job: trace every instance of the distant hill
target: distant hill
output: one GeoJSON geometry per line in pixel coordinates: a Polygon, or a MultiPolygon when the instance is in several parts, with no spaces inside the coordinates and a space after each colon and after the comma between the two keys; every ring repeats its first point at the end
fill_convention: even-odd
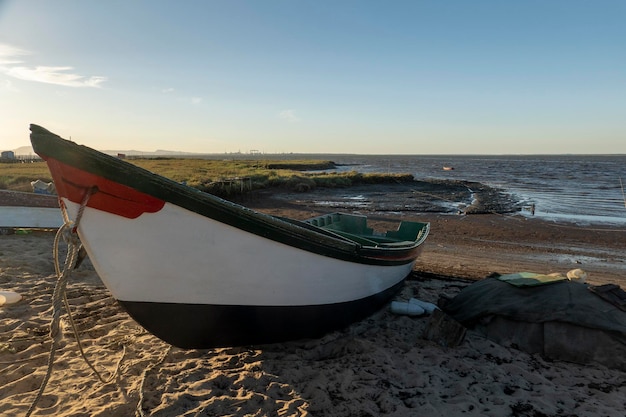
{"type": "Polygon", "coordinates": [[[27,155],[25,156],[31,155],[35,155],[32,146],[23,146],[18,148],[13,150],[13,151],[15,154],[16,155],[27,155]]]}
{"type": "MultiPolygon", "coordinates": [[[[104,150],[100,152],[112,155],[123,154],[130,156],[144,156],[148,157],[153,156],[173,156],[192,155],[195,153],[166,150],[147,151],[127,150],[104,150]]],[[[35,155],[32,146],[23,146],[13,150],[16,156],[22,156],[35,155]]]]}
{"type": "Polygon", "coordinates": [[[112,155],[123,154],[130,156],[173,156],[190,155],[194,155],[194,153],[166,150],[147,151],[127,150],[102,150],[101,152],[112,155]]]}

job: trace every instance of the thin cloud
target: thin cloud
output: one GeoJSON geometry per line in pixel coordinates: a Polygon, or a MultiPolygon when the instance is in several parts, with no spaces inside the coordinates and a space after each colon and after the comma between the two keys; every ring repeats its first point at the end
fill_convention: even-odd
{"type": "Polygon", "coordinates": [[[170,87],[171,88],[165,88],[161,90],[162,93],[167,94],[172,93],[176,90],[175,89],[170,87]]]}
{"type": "Polygon", "coordinates": [[[9,45],[0,43],[0,66],[19,64],[23,62],[23,61],[17,57],[29,55],[29,52],[19,48],[9,45]]]}
{"type": "Polygon", "coordinates": [[[72,87],[99,87],[108,78],[97,76],[87,77],[71,73],[73,67],[58,67],[38,66],[33,68],[18,66],[9,68],[5,72],[6,75],[22,80],[39,82],[72,87]]]}
{"type": "Polygon", "coordinates": [[[300,121],[300,118],[296,115],[294,110],[292,109],[288,109],[280,112],[279,113],[279,118],[280,118],[289,122],[296,122],[300,121]]]}
{"type": "Polygon", "coordinates": [[[38,82],[71,87],[86,87],[99,88],[108,78],[101,76],[87,76],[79,75],[74,73],[74,68],[70,66],[30,66],[25,64],[21,57],[31,55],[28,51],[5,44],[0,44],[0,71],[6,75],[21,80],[38,82]]]}
{"type": "MultiPolygon", "coordinates": [[[[178,95],[173,97],[173,101],[174,99],[177,103],[190,104],[196,106],[198,106],[204,103],[204,101],[205,101],[203,97],[193,96],[188,96],[178,95]]],[[[174,91],[173,88],[172,91],[174,91]]],[[[166,94],[165,91],[164,94],[166,94]]]]}
{"type": "Polygon", "coordinates": [[[4,81],[0,82],[0,89],[1,91],[14,92],[19,92],[19,91],[10,80],[2,80],[4,81]]]}

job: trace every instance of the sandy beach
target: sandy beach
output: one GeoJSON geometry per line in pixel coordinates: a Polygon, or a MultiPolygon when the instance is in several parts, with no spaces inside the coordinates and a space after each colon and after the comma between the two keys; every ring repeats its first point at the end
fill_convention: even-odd
{"type": "MultiPolygon", "coordinates": [[[[430,318],[393,315],[387,307],[362,321],[318,339],[277,344],[206,350],[184,350],[170,347],[141,328],[112,299],[87,259],[72,275],[66,295],[86,354],[106,381],[101,382],[82,359],[66,315],[62,319],[63,334],[47,388],[33,415],[78,416],[379,416],[623,416],[626,404],[626,373],[597,364],[585,365],[548,360],[497,344],[470,330],[461,345],[447,348],[423,338],[430,318]]],[[[392,218],[413,219],[432,222],[432,230],[423,253],[396,300],[420,299],[435,303],[442,294],[453,296],[466,286],[490,274],[526,271],[561,274],[578,267],[586,271],[592,284],[615,283],[626,289],[626,231],[612,226],[585,226],[552,222],[514,213],[465,215],[397,213],[361,210],[373,220],[375,227],[383,228],[392,218]]],[[[25,416],[46,373],[50,342],[51,298],[56,279],[52,255],[54,232],[36,231],[28,234],[0,235],[0,289],[16,291],[25,298],[16,304],[0,307],[0,416],[25,416]]],[[[306,194],[297,199],[265,194],[245,198],[249,208],[303,220],[334,208],[312,206],[306,194]]]]}

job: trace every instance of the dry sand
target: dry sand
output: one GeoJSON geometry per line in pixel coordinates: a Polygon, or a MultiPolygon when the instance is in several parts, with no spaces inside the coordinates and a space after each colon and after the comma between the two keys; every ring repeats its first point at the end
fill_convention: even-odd
{"type": "MultiPolygon", "coordinates": [[[[67,293],[86,353],[106,379],[119,366],[119,374],[111,382],[101,383],[82,359],[66,318],[62,322],[63,335],[49,384],[33,415],[76,416],[127,416],[134,415],[167,416],[282,416],[301,415],[324,416],[569,416],[623,416],[626,405],[626,373],[601,366],[553,362],[509,348],[502,347],[469,330],[462,345],[448,349],[422,338],[429,319],[394,315],[387,308],[347,328],[316,339],[269,345],[205,350],[183,350],[170,347],[141,328],[111,298],[88,261],[72,274],[67,293]]],[[[576,267],[588,271],[592,283],[614,282],[624,286],[626,231],[552,223],[515,215],[486,215],[456,216],[436,214],[403,216],[432,223],[432,231],[422,256],[397,300],[415,297],[435,303],[441,293],[454,295],[473,280],[482,278],[493,272],[565,272],[576,267]]],[[[14,290],[25,296],[18,304],[0,307],[0,416],[24,416],[46,372],[50,345],[51,295],[56,280],[52,258],[53,232],[35,232],[25,235],[0,236],[0,290],[14,290]]],[[[265,199],[248,202],[259,210],[302,219],[320,213],[318,209],[265,199]]],[[[390,215],[372,213],[377,226],[383,226],[390,215]]]]}

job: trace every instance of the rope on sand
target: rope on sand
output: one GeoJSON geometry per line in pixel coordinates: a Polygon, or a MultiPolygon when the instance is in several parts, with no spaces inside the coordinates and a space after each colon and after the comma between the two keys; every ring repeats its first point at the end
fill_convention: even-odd
{"type": "MultiPolygon", "coordinates": [[[[50,326],[50,335],[52,339],[52,343],[49,354],[47,371],[36,396],[28,410],[25,416],[29,417],[33,412],[37,404],[43,395],[46,386],[51,375],[57,346],[61,339],[62,335],[59,331],[59,325],[61,310],[62,295],[65,291],[68,279],[70,275],[68,265],[73,265],[76,259],[78,249],[72,245],[67,254],[65,265],[66,267],[63,272],[58,278],[53,294],[53,317],[50,326]]],[[[58,230],[60,233],[62,228],[58,230]]]]}
{"type": "Polygon", "coordinates": [[[146,368],[142,374],[141,380],[139,388],[139,399],[137,405],[136,412],[136,416],[141,417],[146,417],[143,410],[144,394],[144,388],[146,379],[149,372],[155,368],[160,365],[165,361],[172,349],[172,345],[169,345],[168,348],[159,360],[154,363],[146,368]]]}
{"type": "MultiPolygon", "coordinates": [[[[112,381],[116,376],[119,371],[122,361],[126,353],[126,347],[124,344],[122,354],[117,363],[114,372],[106,380],[87,357],[84,351],[77,327],[71,313],[71,309],[68,301],[66,292],[63,290],[63,301],[73,333],[77,342],[77,345],[82,358],[85,362],[95,374],[101,383],[106,384],[112,381]]],[[[56,275],[61,276],[62,272],[59,267],[58,258],[58,242],[55,238],[54,253],[56,275]]],[[[67,223],[61,227],[66,229],[65,232],[67,232],[67,226],[71,224],[67,223]]],[[[70,241],[70,245],[75,248],[75,242],[70,241]]],[[[66,263],[64,270],[69,266],[66,263]]],[[[80,243],[76,252],[80,249],[80,243]]],[[[74,269],[73,265],[71,269],[74,269]]]]}
{"type": "Polygon", "coordinates": [[[48,359],[47,371],[36,395],[27,412],[26,417],[31,416],[44,392],[52,372],[56,351],[63,335],[59,330],[61,311],[63,302],[75,335],[81,355],[85,361],[103,383],[108,383],[117,375],[123,358],[125,354],[125,348],[115,370],[108,380],[104,380],[85,355],[75,324],[73,320],[66,295],[67,283],[76,264],[79,252],[82,246],[77,233],[77,229],[88,201],[92,194],[98,190],[94,187],[87,190],[77,214],[75,223],[71,221],[63,204],[61,205],[64,222],[55,235],[53,250],[55,269],[58,279],[53,292],[52,303],[53,315],[50,327],[50,334],[52,341],[48,359]],[[59,244],[62,239],[69,245],[63,269],[59,265],[59,244]]]}

